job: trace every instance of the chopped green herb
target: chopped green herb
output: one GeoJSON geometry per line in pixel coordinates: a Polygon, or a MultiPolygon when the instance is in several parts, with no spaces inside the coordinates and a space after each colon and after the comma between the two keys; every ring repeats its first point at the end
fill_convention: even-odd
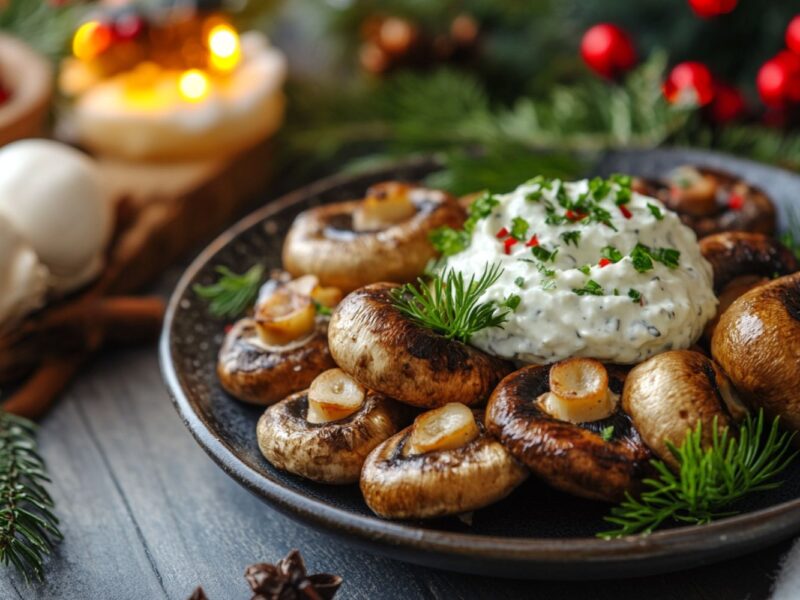
{"type": "Polygon", "coordinates": [[[537,175],[526,182],[525,185],[539,185],[543,189],[551,190],[553,182],[541,175],[537,175]]]}
{"type": "Polygon", "coordinates": [[[515,217],[512,221],[511,236],[520,241],[526,241],[529,228],[529,224],[524,218],[520,217],[515,217]]]}
{"type": "Polygon", "coordinates": [[[546,291],[554,289],[556,286],[556,281],[553,279],[545,279],[541,284],[541,289],[546,291]]]}
{"type": "Polygon", "coordinates": [[[560,234],[560,238],[564,241],[566,245],[573,244],[576,248],[581,237],[581,232],[576,230],[577,231],[570,231],[564,232],[560,234]]]}
{"type": "Polygon", "coordinates": [[[618,288],[614,288],[613,293],[614,296],[619,296],[619,292],[618,288]]]}
{"type": "Polygon", "coordinates": [[[653,269],[653,262],[650,255],[648,247],[642,244],[638,243],[633,249],[630,254],[634,268],[641,273],[646,272],[653,269]]]}
{"type": "Polygon", "coordinates": [[[650,253],[653,259],[661,263],[670,268],[677,268],[679,265],[680,253],[678,250],[670,248],[658,248],[656,249],[651,249],[650,253]]]}
{"type": "Polygon", "coordinates": [[[610,426],[603,428],[600,433],[601,440],[608,442],[612,440],[614,435],[614,425],[610,425],[610,426]]]}
{"type": "Polygon", "coordinates": [[[521,296],[513,294],[507,297],[503,303],[503,305],[507,307],[513,311],[518,307],[521,301],[521,296]]]}
{"type": "Polygon", "coordinates": [[[599,177],[594,177],[589,183],[589,190],[592,196],[595,200],[599,201],[608,196],[611,190],[610,182],[599,177]]]}
{"type": "Polygon", "coordinates": [[[628,294],[628,295],[632,300],[635,304],[641,301],[641,293],[638,291],[634,289],[629,289],[628,294]]]}
{"type": "Polygon", "coordinates": [[[576,268],[580,271],[585,275],[589,275],[591,269],[590,265],[583,265],[579,267],[576,268]]]}
{"type": "Polygon", "coordinates": [[[324,316],[330,316],[332,313],[332,309],[326,306],[315,300],[313,301],[317,314],[324,316]]]}
{"type": "Polygon", "coordinates": [[[558,252],[558,248],[553,249],[555,250],[550,251],[543,247],[544,246],[538,245],[540,246],[533,246],[531,249],[533,255],[540,260],[544,262],[549,261],[553,263],[558,252]]]}
{"type": "Polygon", "coordinates": [[[525,283],[525,279],[522,276],[515,278],[514,282],[518,287],[523,288],[525,283]]]}
{"type": "Polygon", "coordinates": [[[661,221],[664,217],[663,213],[659,207],[651,203],[648,203],[647,206],[650,211],[657,220],[661,221]]]}
{"type": "Polygon", "coordinates": [[[605,246],[601,251],[601,257],[609,260],[613,263],[619,262],[623,257],[622,253],[616,248],[612,246],[605,246]]]}
{"type": "Polygon", "coordinates": [[[445,257],[451,256],[465,250],[469,243],[470,237],[466,231],[462,230],[456,230],[447,226],[443,226],[430,231],[429,235],[429,239],[434,248],[445,257]]]}
{"type": "Polygon", "coordinates": [[[604,294],[603,287],[595,281],[590,279],[586,283],[583,288],[574,288],[571,290],[579,296],[588,295],[593,295],[600,296],[604,294]]]}
{"type": "Polygon", "coordinates": [[[549,269],[542,263],[538,263],[537,266],[538,271],[545,277],[551,278],[555,276],[555,270],[549,269]]]}

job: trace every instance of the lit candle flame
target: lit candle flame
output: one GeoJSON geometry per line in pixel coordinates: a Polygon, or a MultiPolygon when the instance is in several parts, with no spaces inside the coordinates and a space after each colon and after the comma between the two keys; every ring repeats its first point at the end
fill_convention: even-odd
{"type": "Polygon", "coordinates": [[[229,71],[235,68],[241,58],[241,48],[238,34],[233,27],[227,24],[217,24],[209,31],[207,40],[210,53],[209,58],[211,67],[220,71],[229,71]]]}
{"type": "Polygon", "coordinates": [[[178,85],[181,96],[186,100],[192,102],[199,102],[209,94],[210,84],[208,76],[202,71],[198,69],[191,69],[182,73],[179,79],[178,85]]]}

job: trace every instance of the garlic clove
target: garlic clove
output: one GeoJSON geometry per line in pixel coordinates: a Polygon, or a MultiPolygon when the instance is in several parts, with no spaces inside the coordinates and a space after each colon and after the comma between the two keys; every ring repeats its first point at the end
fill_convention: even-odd
{"type": "Polygon", "coordinates": [[[469,408],[460,403],[450,403],[440,408],[426,412],[416,418],[411,433],[405,446],[405,453],[415,455],[436,451],[452,450],[465,446],[476,438],[480,433],[473,414],[469,408]]]}
{"type": "Polygon", "coordinates": [[[682,212],[698,216],[714,214],[718,209],[716,196],[717,192],[717,181],[712,175],[705,175],[693,167],[683,166],[675,169],[669,174],[668,178],[672,185],[670,191],[675,208],[682,212]]]}
{"type": "Polygon", "coordinates": [[[260,302],[256,309],[255,320],[257,330],[263,342],[270,345],[284,345],[310,334],[315,328],[316,310],[310,297],[295,293],[285,288],[282,288],[260,302]]]}
{"type": "Polygon", "coordinates": [[[413,216],[417,210],[409,195],[409,187],[403,184],[395,183],[389,183],[372,187],[368,192],[367,196],[353,214],[353,230],[358,231],[371,231],[383,229],[406,220],[413,216]]]}
{"type": "Polygon", "coordinates": [[[307,418],[308,422],[316,424],[331,422],[345,418],[358,411],[365,401],[366,389],[340,369],[336,368],[325,371],[313,380],[308,391],[308,407],[307,418]]]}
{"type": "Polygon", "coordinates": [[[608,375],[605,367],[598,360],[583,358],[571,358],[555,364],[551,367],[549,375],[550,383],[550,391],[539,398],[543,410],[557,419],[574,423],[589,422],[602,419],[612,414],[616,407],[619,397],[609,390],[608,375]]]}

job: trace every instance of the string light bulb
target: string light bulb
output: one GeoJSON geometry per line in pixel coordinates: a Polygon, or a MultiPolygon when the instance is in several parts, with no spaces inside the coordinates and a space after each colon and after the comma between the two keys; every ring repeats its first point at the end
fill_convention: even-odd
{"type": "Polygon", "coordinates": [[[197,102],[202,100],[208,95],[210,87],[209,79],[205,72],[198,69],[190,69],[182,73],[179,79],[178,84],[179,91],[183,99],[192,102],[197,102]]]}
{"type": "Polygon", "coordinates": [[[241,58],[241,49],[239,37],[235,29],[229,24],[224,23],[213,26],[208,34],[207,41],[209,52],[209,61],[212,68],[221,71],[230,71],[236,67],[241,58]]]}

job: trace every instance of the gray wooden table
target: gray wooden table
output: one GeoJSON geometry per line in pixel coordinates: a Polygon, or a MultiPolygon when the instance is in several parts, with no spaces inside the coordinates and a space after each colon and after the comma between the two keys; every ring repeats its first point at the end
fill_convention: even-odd
{"type": "MultiPolygon", "coordinates": [[[[182,600],[201,584],[211,600],[250,598],[242,572],[253,562],[276,561],[293,548],[301,549],[311,572],[325,571],[342,575],[345,580],[339,599],[507,598],[624,600],[638,598],[712,599],[767,598],[780,558],[790,545],[786,543],[740,559],[687,572],[639,579],[597,582],[534,582],[501,580],[443,572],[394,561],[358,550],[295,522],[270,508],[223,473],[194,441],[175,412],[161,379],[155,343],[142,348],[105,350],[82,375],[42,423],[39,442],[53,479],[51,487],[65,538],[47,564],[48,578],[43,585],[27,585],[7,570],[0,570],[0,598],[79,600],[144,600],[166,598],[182,600]]],[[[157,286],[164,295],[171,290],[181,271],[177,267],[157,286]]]]}

